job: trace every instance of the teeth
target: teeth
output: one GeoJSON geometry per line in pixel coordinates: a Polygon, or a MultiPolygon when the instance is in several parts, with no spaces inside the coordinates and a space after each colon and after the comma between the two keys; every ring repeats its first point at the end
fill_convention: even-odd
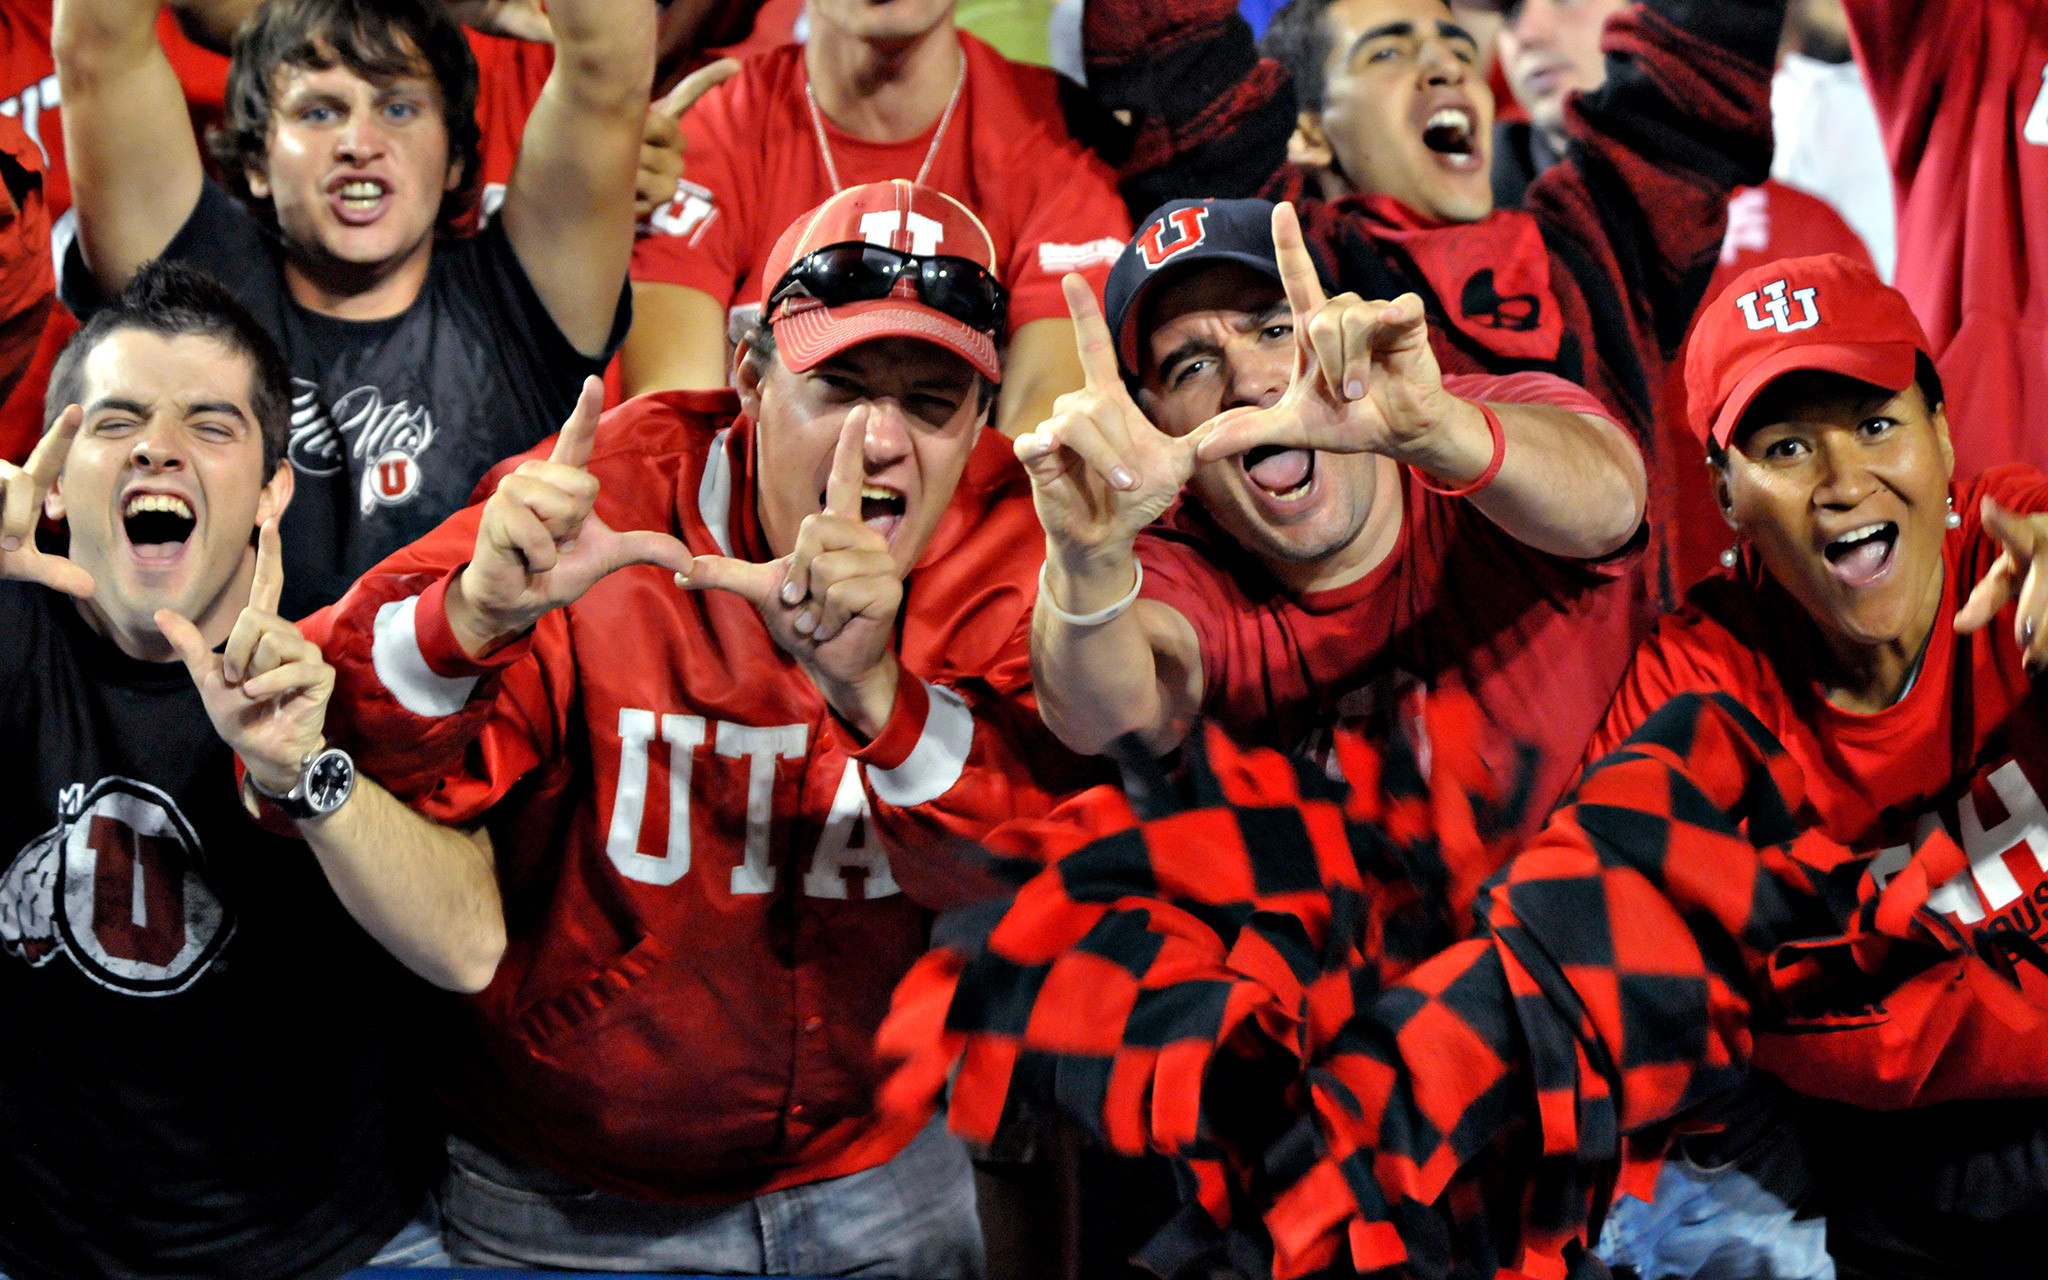
{"type": "Polygon", "coordinates": [[[1874,524],[1864,526],[1843,535],[1834,540],[1834,545],[1847,546],[1856,544],[1876,536],[1888,527],[1887,521],[1874,524]]]}
{"type": "Polygon", "coordinates": [[[368,201],[373,202],[382,197],[383,189],[380,184],[369,181],[357,181],[344,184],[339,191],[344,199],[354,201],[368,201]]]}
{"type": "Polygon", "coordinates": [[[193,515],[189,505],[182,499],[172,495],[142,494],[131,499],[124,510],[124,516],[131,516],[144,512],[167,512],[191,520],[193,515]]]}
{"type": "Polygon", "coordinates": [[[1445,107],[1438,110],[1430,117],[1425,127],[1431,129],[1442,127],[1453,127],[1469,135],[1472,130],[1472,119],[1470,113],[1460,108],[1445,107]]]}
{"type": "Polygon", "coordinates": [[[887,501],[900,499],[903,495],[894,490],[877,486],[863,485],[860,495],[863,499],[873,499],[887,501]]]}

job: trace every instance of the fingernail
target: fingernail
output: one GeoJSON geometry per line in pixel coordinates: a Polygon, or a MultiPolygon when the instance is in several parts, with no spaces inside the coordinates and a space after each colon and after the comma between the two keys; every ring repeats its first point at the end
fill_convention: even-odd
{"type": "Polygon", "coordinates": [[[1124,466],[1117,466],[1112,469],[1110,480],[1113,486],[1120,489],[1129,490],[1137,487],[1138,481],[1134,473],[1124,466]]]}
{"type": "Polygon", "coordinates": [[[796,605],[803,597],[803,593],[793,580],[784,582],[780,592],[781,600],[787,605],[796,605]]]}
{"type": "Polygon", "coordinates": [[[795,630],[799,635],[810,636],[816,628],[817,622],[816,614],[809,610],[805,610],[797,615],[793,624],[795,630]]]}
{"type": "Polygon", "coordinates": [[[21,545],[21,538],[11,535],[4,538],[0,538],[0,549],[4,549],[10,551],[18,550],[21,545]]]}
{"type": "Polygon", "coordinates": [[[1345,394],[1348,399],[1355,400],[1362,398],[1366,392],[1362,381],[1354,379],[1345,384],[1345,394]]]}

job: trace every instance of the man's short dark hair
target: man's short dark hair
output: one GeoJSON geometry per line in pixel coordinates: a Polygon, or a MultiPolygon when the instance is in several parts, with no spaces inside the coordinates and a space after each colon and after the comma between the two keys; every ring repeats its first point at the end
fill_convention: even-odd
{"type": "Polygon", "coordinates": [[[478,89],[478,65],[462,29],[437,0],[269,0],[252,15],[236,36],[226,90],[226,123],[209,141],[229,188],[274,226],[276,213],[270,201],[257,199],[248,187],[247,171],[266,168],[280,73],[288,68],[323,70],[339,66],[378,86],[423,72],[436,83],[449,140],[449,159],[461,165],[461,183],[443,197],[436,226],[445,234],[460,225],[474,209],[481,186],[480,132],[475,118],[478,89]]]}
{"type": "Polygon", "coordinates": [[[1306,111],[1321,112],[1325,106],[1326,72],[1333,49],[1333,36],[1323,17],[1336,0],[1291,0],[1271,18],[1260,43],[1262,54],[1281,64],[1293,81],[1299,106],[1306,111]]]}
{"type": "Polygon", "coordinates": [[[195,336],[213,339],[246,358],[251,365],[251,402],[262,436],[265,480],[273,476],[284,456],[290,427],[292,389],[289,368],[271,337],[229,291],[210,276],[188,265],[159,259],[146,264],[120,294],[94,313],[62,349],[53,367],[45,399],[45,431],[69,405],[83,402],[83,366],[94,349],[113,333],[135,329],[166,337],[195,336]]]}
{"type": "Polygon", "coordinates": [[[1304,110],[1320,112],[1323,108],[1326,85],[1325,71],[1332,49],[1332,37],[1323,19],[1325,12],[1336,0],[1291,0],[1273,16],[1261,41],[1262,54],[1280,63],[1293,79],[1299,105],[1304,110]]]}
{"type": "MultiPolygon", "coordinates": [[[[756,319],[749,325],[739,340],[747,347],[746,360],[756,378],[765,379],[769,362],[775,360],[777,348],[772,325],[763,320],[756,319]]],[[[974,373],[978,411],[986,411],[995,398],[999,388],[977,369],[974,373]]]]}

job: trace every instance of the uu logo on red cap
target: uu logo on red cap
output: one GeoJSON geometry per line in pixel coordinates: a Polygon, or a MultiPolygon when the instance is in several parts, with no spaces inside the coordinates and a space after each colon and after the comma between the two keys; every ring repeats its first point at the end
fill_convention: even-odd
{"type": "Polygon", "coordinates": [[[1157,270],[1174,256],[1203,242],[1206,235],[1206,221],[1209,211],[1207,207],[1198,205],[1175,210],[1149,227],[1136,243],[1136,249],[1149,270],[1157,270]],[[1171,244],[1165,243],[1164,236],[1170,225],[1177,237],[1171,244]]]}
{"type": "Polygon", "coordinates": [[[1796,290],[1787,299],[1788,283],[1781,279],[1762,286],[1761,291],[1752,291],[1736,298],[1736,304],[1743,314],[1749,330],[1760,331],[1775,327],[1778,332],[1789,334],[1814,327],[1821,320],[1815,303],[1817,288],[1809,287],[1796,290]],[[1803,310],[1799,320],[1792,319],[1792,302],[1797,302],[1803,310]],[[1764,316],[1759,314],[1758,304],[1760,297],[1763,301],[1764,316]]]}

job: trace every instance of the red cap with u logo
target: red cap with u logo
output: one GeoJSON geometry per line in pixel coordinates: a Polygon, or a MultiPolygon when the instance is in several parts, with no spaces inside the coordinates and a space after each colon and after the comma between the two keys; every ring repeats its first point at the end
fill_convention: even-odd
{"type": "MultiPolygon", "coordinates": [[[[765,309],[783,276],[804,256],[840,243],[869,243],[924,257],[939,255],[968,259],[1000,279],[1001,273],[992,238],[981,220],[963,203],[934,189],[897,179],[847,188],[794,221],[780,236],[763,267],[761,303],[765,309]]],[[[890,295],[831,307],[804,295],[787,298],[777,313],[769,315],[780,356],[791,371],[802,373],[855,345],[891,336],[924,340],[959,354],[993,383],[1002,381],[996,337],[921,302],[911,281],[904,278],[890,295]]]]}
{"type": "Polygon", "coordinates": [[[1810,370],[1838,373],[1897,393],[1914,382],[1919,354],[1933,355],[1925,334],[1903,295],[1883,282],[1869,267],[1838,254],[1781,260],[1747,271],[1700,312],[1685,367],[1690,425],[1700,441],[1727,448],[1744,413],[1770,383],[1787,373],[1810,370]]]}

